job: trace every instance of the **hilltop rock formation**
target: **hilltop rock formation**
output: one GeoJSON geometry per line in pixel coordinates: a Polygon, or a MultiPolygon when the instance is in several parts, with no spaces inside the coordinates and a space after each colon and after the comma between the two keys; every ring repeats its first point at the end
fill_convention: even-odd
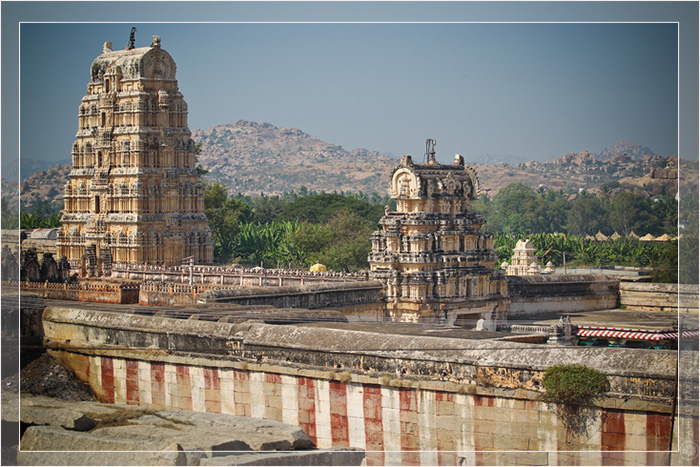
{"type": "MultiPolygon", "coordinates": [[[[342,191],[386,194],[389,175],[399,163],[398,159],[360,148],[347,151],[340,146],[325,142],[298,129],[277,127],[269,123],[240,120],[235,123],[214,126],[208,130],[196,130],[191,134],[194,140],[202,145],[198,163],[209,172],[204,178],[209,181],[219,180],[229,187],[229,192],[256,195],[263,193],[271,195],[299,189],[303,186],[310,190],[330,192],[342,191]]],[[[586,150],[577,153],[571,152],[549,162],[531,161],[512,165],[502,162],[496,164],[469,163],[477,172],[482,183],[482,192],[493,197],[499,190],[512,183],[523,183],[536,188],[542,186],[553,189],[576,192],[581,188],[594,193],[604,183],[619,182],[626,187],[622,189],[650,196],[674,192],[677,176],[683,182],[697,186],[699,162],[683,160],[681,165],[676,156],[666,157],[654,154],[650,149],[637,144],[621,142],[597,154],[586,150]]],[[[71,165],[57,165],[53,168],[36,172],[19,185],[24,207],[30,207],[38,200],[60,201],[63,197],[63,190],[71,165]]],[[[10,197],[11,207],[16,201],[17,183],[3,179],[2,194],[10,197]]]]}
{"type": "Polygon", "coordinates": [[[235,123],[214,126],[207,131],[195,130],[192,136],[195,141],[201,144],[201,153],[197,158],[204,169],[209,170],[209,177],[220,180],[228,186],[230,192],[256,195],[262,192],[269,194],[280,194],[286,191],[299,189],[303,186],[320,191],[385,192],[389,172],[399,163],[396,159],[363,149],[348,151],[339,146],[322,141],[298,129],[290,128],[279,128],[267,122],[258,123],[241,120],[235,123]]]}

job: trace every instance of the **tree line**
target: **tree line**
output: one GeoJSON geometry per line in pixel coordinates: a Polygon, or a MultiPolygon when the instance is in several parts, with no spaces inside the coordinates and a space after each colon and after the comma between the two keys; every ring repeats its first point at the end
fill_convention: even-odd
{"type": "MultiPolygon", "coordinates": [[[[489,232],[518,233],[565,233],[579,236],[594,235],[599,231],[608,236],[617,231],[619,235],[627,236],[633,232],[639,236],[650,234],[657,236],[667,233],[672,236],[678,236],[678,203],[672,195],[646,197],[627,191],[618,191],[619,183],[613,182],[602,186],[599,194],[589,193],[585,191],[574,195],[559,191],[542,188],[536,190],[522,183],[515,183],[507,186],[498,192],[492,199],[487,195],[483,195],[473,203],[472,208],[483,214],[487,221],[486,228],[489,232]]],[[[695,216],[695,230],[697,230],[697,216],[695,216]]]]}
{"type": "MultiPolygon", "coordinates": [[[[517,239],[531,238],[542,265],[549,261],[561,267],[566,254],[567,264],[601,266],[614,265],[648,267],[654,269],[657,280],[667,282],[692,282],[697,280],[698,228],[698,191],[682,196],[679,209],[675,198],[668,196],[647,198],[628,192],[619,192],[615,183],[602,186],[600,195],[584,192],[575,196],[559,191],[531,188],[519,182],[506,187],[492,198],[483,195],[472,204],[472,209],[482,213],[487,221],[485,229],[495,234],[495,247],[500,263],[509,260],[517,239]],[[640,236],[649,233],[656,236],[666,233],[676,237],[680,222],[684,236],[677,242],[642,242],[627,235],[633,231],[640,236]],[[599,232],[609,235],[616,231],[624,238],[602,242],[588,241],[585,236],[599,232]],[[681,250],[681,265],[677,260],[681,250]]],[[[385,204],[395,210],[395,202],[388,197],[377,194],[316,192],[305,187],[278,195],[229,195],[226,186],[219,182],[205,182],[205,210],[213,235],[216,261],[220,263],[238,262],[267,267],[293,267],[306,268],[315,263],[321,263],[336,271],[355,271],[369,268],[367,256],[371,248],[371,236],[384,212],[385,204]]],[[[49,202],[36,204],[31,211],[17,216],[3,197],[2,216],[3,228],[34,228],[59,226],[59,207],[49,202]]]]}
{"type": "Polygon", "coordinates": [[[263,194],[253,197],[241,194],[229,196],[225,185],[219,182],[205,184],[205,210],[214,239],[215,257],[220,263],[235,261],[266,267],[291,267],[306,268],[318,262],[335,271],[355,271],[368,268],[367,257],[371,247],[371,235],[378,227],[379,220],[384,213],[384,205],[394,205],[388,196],[358,193],[320,193],[303,187],[299,190],[286,192],[282,195],[270,196],[263,194]]]}

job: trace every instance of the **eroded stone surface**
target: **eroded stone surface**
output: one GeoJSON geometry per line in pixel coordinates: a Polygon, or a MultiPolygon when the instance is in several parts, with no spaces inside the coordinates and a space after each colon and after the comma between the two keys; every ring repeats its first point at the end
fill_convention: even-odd
{"type": "MultiPolygon", "coordinates": [[[[159,411],[130,405],[64,401],[42,396],[8,394],[3,393],[2,421],[32,425],[23,433],[17,458],[18,465],[199,465],[211,458],[225,459],[234,453],[249,452],[247,456],[234,458],[244,463],[232,465],[275,465],[287,458],[265,455],[258,460],[255,451],[294,451],[314,449],[315,445],[301,428],[276,421],[220,414],[170,410],[159,411]]],[[[353,450],[347,456],[341,455],[328,456],[316,450],[311,457],[293,456],[287,459],[295,465],[359,465],[364,458],[364,452],[353,450]]]]}

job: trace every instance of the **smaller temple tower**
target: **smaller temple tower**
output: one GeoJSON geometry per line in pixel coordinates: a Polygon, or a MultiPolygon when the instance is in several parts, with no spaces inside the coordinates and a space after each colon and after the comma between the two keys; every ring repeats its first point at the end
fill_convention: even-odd
{"type": "Polygon", "coordinates": [[[502,271],[495,269],[496,255],[493,246],[493,235],[482,231],[485,220],[481,215],[469,209],[479,192],[479,182],[475,171],[466,165],[461,155],[456,155],[452,165],[439,164],[435,159],[434,140],[428,140],[426,146],[426,164],[415,164],[410,155],[404,155],[391,177],[390,195],[397,202],[397,211],[387,209],[380,221],[382,229],[372,235],[372,249],[368,258],[372,276],[385,281],[387,289],[387,309],[392,320],[439,322],[453,324],[458,320],[486,318],[498,319],[498,308],[505,286],[502,271]]]}
{"type": "Polygon", "coordinates": [[[535,253],[535,249],[529,239],[525,240],[518,240],[514,249],[510,266],[508,263],[504,262],[501,267],[505,270],[507,275],[517,275],[521,276],[528,275],[537,275],[541,274],[541,267],[538,263],[538,259],[535,253]]]}

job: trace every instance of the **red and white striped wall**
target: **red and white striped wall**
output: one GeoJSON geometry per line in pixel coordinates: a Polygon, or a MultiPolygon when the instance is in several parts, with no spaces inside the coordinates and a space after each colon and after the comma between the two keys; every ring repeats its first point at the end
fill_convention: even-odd
{"type": "MultiPolygon", "coordinates": [[[[180,409],[273,419],[302,427],[321,450],[332,446],[361,448],[367,451],[367,465],[491,465],[499,463],[586,464],[603,465],[617,461],[639,465],[666,463],[666,452],[669,448],[671,416],[662,414],[598,409],[589,420],[586,435],[574,441],[560,420],[547,404],[537,401],[376,384],[337,381],[294,374],[280,374],[262,370],[166,363],[74,354],[70,360],[77,369],[76,374],[90,383],[93,390],[106,402],[130,404],[162,409],[180,409]],[[573,454],[563,451],[592,451],[573,454]],[[502,454],[494,451],[518,451],[502,454]]],[[[697,418],[693,433],[697,440],[697,418]]]]}

